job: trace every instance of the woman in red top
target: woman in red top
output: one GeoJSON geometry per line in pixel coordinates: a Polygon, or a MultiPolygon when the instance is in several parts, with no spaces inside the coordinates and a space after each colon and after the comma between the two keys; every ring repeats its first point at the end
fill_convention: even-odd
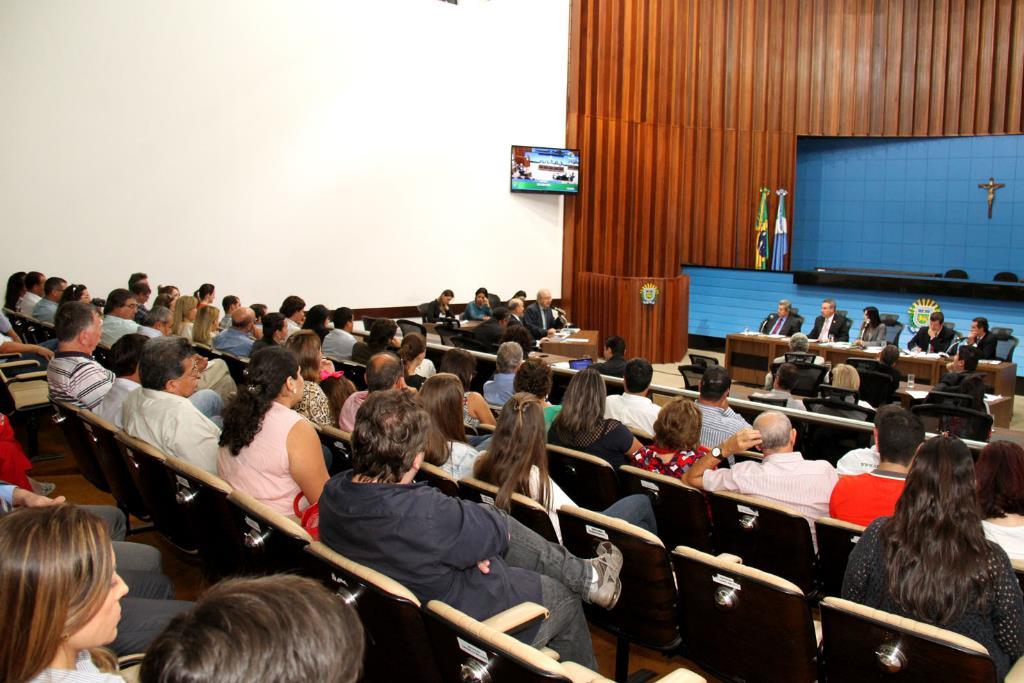
{"type": "Polygon", "coordinates": [[[655,443],[649,446],[645,446],[633,454],[631,464],[639,468],[664,475],[680,478],[689,467],[707,453],[707,449],[699,444],[702,423],[700,410],[692,400],[677,397],[661,408],[659,415],[654,424],[655,443]]]}

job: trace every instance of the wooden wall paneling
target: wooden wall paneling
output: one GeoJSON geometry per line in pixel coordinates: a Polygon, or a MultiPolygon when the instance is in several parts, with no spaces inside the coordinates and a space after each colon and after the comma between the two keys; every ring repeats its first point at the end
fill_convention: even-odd
{"type": "Polygon", "coordinates": [[[978,93],[978,76],[979,46],[975,40],[980,32],[981,12],[981,0],[974,0],[966,3],[965,14],[960,37],[963,43],[961,88],[960,97],[960,130],[974,130],[976,122],[976,97],[978,93]]]}
{"type": "Polygon", "coordinates": [[[1007,132],[1019,133],[1024,131],[1024,108],[1021,103],[1024,98],[1024,2],[1014,1],[1012,5],[1012,25],[1010,31],[1009,45],[1010,45],[1007,102],[1006,128],[1007,132]]]}
{"type": "Polygon", "coordinates": [[[943,134],[943,116],[947,79],[948,26],[950,5],[944,0],[935,0],[933,5],[932,20],[932,40],[931,67],[929,100],[928,135],[938,136],[943,134]]]}
{"type": "Polygon", "coordinates": [[[997,7],[992,39],[994,47],[991,84],[992,84],[990,117],[992,130],[1006,130],[1007,97],[1008,91],[998,85],[1008,82],[1009,68],[1010,40],[1012,25],[1012,0],[999,0],[997,7]]]}
{"type": "Polygon", "coordinates": [[[961,128],[961,118],[960,103],[963,76],[962,67],[964,56],[964,24],[966,13],[966,5],[965,0],[949,0],[949,19],[945,29],[949,46],[946,63],[947,85],[946,99],[944,107],[944,118],[943,135],[956,135],[961,128]]]}
{"type": "Polygon", "coordinates": [[[996,13],[997,5],[996,0],[984,0],[980,3],[979,16],[977,83],[977,91],[974,99],[976,120],[975,133],[980,134],[988,134],[991,130],[991,110],[992,100],[994,96],[992,80],[994,64],[994,44],[996,13]]]}

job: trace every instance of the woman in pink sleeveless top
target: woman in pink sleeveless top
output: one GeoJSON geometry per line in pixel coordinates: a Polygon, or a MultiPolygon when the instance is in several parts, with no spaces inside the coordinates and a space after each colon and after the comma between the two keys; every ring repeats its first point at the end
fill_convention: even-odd
{"type": "Polygon", "coordinates": [[[311,504],[317,502],[324,486],[329,477],[318,437],[312,424],[292,409],[303,397],[303,382],[296,357],[287,349],[280,347],[268,347],[254,354],[246,373],[246,381],[239,385],[236,397],[226,408],[223,415],[224,427],[221,435],[218,459],[218,473],[228,483],[285,515],[293,514],[293,500],[300,491],[311,504]]]}

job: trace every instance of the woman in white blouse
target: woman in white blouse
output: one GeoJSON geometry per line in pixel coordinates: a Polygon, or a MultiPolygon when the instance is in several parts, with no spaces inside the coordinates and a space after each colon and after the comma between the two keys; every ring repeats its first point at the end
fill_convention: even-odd
{"type": "Polygon", "coordinates": [[[978,497],[982,512],[982,525],[985,537],[1001,546],[1012,560],[1024,560],[1024,448],[1011,441],[996,441],[989,444],[982,450],[975,467],[978,486],[978,497]]]}

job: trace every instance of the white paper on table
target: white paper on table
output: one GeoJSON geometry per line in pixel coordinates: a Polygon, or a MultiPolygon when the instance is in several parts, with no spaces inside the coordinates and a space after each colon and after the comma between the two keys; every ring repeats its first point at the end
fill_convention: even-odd
{"type": "Polygon", "coordinates": [[[780,339],[784,338],[783,335],[779,334],[768,334],[767,337],[775,339],[780,339]]]}
{"type": "Polygon", "coordinates": [[[922,399],[926,397],[929,393],[929,391],[911,389],[907,389],[906,392],[909,396],[915,399],[922,399]]]}
{"type": "Polygon", "coordinates": [[[559,340],[559,343],[589,343],[590,340],[583,338],[565,338],[559,340]]]}
{"type": "Polygon", "coordinates": [[[570,369],[570,365],[568,361],[563,361],[561,362],[557,362],[552,365],[552,367],[557,368],[566,369],[570,369]]]}
{"type": "Polygon", "coordinates": [[[991,402],[999,400],[1003,398],[1003,397],[999,395],[985,394],[985,399],[983,399],[987,402],[991,402]]]}
{"type": "Polygon", "coordinates": [[[1003,361],[997,360],[981,360],[980,363],[986,363],[984,364],[994,365],[999,364],[1003,361]]]}

